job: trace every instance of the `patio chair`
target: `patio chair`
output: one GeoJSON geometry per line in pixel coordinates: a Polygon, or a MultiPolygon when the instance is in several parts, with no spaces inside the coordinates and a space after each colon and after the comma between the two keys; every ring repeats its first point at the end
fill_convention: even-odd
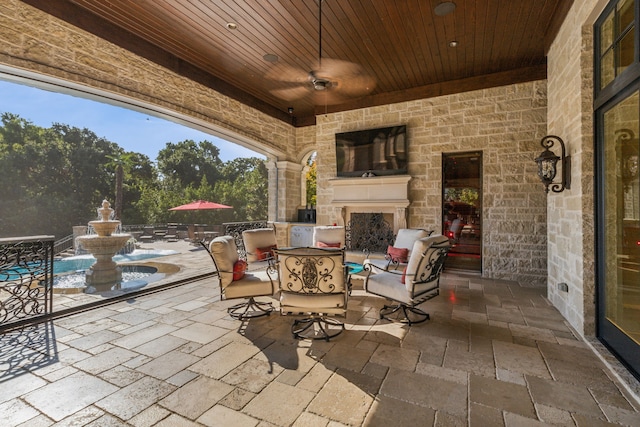
{"type": "Polygon", "coordinates": [[[254,297],[263,296],[273,296],[275,287],[273,278],[277,274],[273,265],[258,270],[246,271],[246,262],[239,258],[235,242],[233,236],[221,236],[213,239],[208,248],[205,242],[199,242],[207,251],[213,261],[220,285],[222,300],[241,298],[247,298],[247,301],[229,307],[227,311],[232,318],[243,320],[268,315],[274,310],[272,303],[257,301],[254,297]]]}
{"type": "Polygon", "coordinates": [[[166,241],[171,242],[177,242],[178,240],[178,226],[174,224],[171,224],[167,226],[167,232],[164,237],[166,241]]]}
{"type": "Polygon", "coordinates": [[[341,333],[344,329],[344,324],[333,317],[346,317],[348,293],[347,286],[347,273],[344,261],[344,248],[339,249],[319,248],[288,248],[286,249],[276,249],[280,299],[280,311],[282,315],[304,315],[304,318],[294,320],[291,329],[293,336],[298,339],[323,339],[327,341],[341,333]]]}
{"type": "Polygon", "coordinates": [[[154,227],[152,226],[144,226],[142,234],[136,239],[142,242],[152,242],[155,240],[154,227]]]}
{"type": "Polygon", "coordinates": [[[450,245],[449,239],[445,236],[438,235],[418,239],[414,244],[406,268],[402,270],[384,270],[371,263],[365,263],[364,267],[368,274],[365,279],[364,288],[366,292],[383,297],[396,303],[392,305],[384,305],[379,313],[380,319],[394,320],[388,316],[397,312],[402,315],[398,320],[409,325],[423,322],[429,319],[429,314],[418,308],[417,306],[439,294],[439,280],[450,245]]]}
{"type": "Polygon", "coordinates": [[[257,268],[263,267],[274,260],[275,254],[273,251],[277,246],[275,229],[271,228],[259,228],[257,229],[244,230],[242,233],[242,238],[246,253],[246,260],[250,268],[258,267],[257,268]]]}
{"type": "Polygon", "coordinates": [[[344,248],[346,243],[344,226],[315,226],[313,230],[313,236],[312,241],[314,247],[333,248],[344,248]]]}
{"type": "Polygon", "coordinates": [[[365,261],[375,265],[381,269],[387,270],[392,269],[403,269],[406,265],[410,256],[414,243],[418,240],[429,236],[434,232],[421,229],[399,229],[393,244],[388,247],[383,259],[370,258],[369,252],[365,261]]]}

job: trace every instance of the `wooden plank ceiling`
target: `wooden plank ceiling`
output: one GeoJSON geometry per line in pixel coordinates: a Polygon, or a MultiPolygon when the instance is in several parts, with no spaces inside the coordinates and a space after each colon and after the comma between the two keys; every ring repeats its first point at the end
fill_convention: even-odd
{"type": "Polygon", "coordinates": [[[23,1],[273,116],[298,126],[315,124],[315,115],[539,79],[546,77],[546,53],[573,0],[416,0],[322,0],[321,45],[319,41],[319,2],[314,0],[24,0],[23,1]],[[445,9],[455,4],[454,10],[442,15],[438,7],[445,9]],[[315,76],[317,87],[325,87],[324,91],[315,90],[312,81],[315,76]],[[322,55],[318,66],[320,48],[322,55]]]}

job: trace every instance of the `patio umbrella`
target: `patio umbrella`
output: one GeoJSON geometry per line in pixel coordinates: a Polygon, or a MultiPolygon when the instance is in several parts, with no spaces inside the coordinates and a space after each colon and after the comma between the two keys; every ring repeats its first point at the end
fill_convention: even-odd
{"type": "Polygon", "coordinates": [[[234,207],[213,202],[200,200],[189,203],[172,208],[168,209],[172,211],[185,210],[198,210],[219,209],[229,209],[234,207]]]}

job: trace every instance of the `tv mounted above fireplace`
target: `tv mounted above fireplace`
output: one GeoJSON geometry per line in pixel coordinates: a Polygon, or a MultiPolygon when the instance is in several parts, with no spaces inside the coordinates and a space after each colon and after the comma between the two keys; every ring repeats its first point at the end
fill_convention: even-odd
{"type": "Polygon", "coordinates": [[[407,148],[406,125],[340,133],[335,135],[336,143],[337,177],[349,177],[395,175],[407,174],[407,148]]]}

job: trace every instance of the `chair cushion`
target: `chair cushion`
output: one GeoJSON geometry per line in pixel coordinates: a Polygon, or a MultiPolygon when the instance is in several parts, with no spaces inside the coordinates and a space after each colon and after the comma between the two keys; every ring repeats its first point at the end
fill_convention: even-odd
{"type": "Polygon", "coordinates": [[[387,253],[392,261],[400,263],[406,263],[408,258],[409,253],[409,249],[396,247],[389,245],[387,249],[387,253]]]}
{"type": "Polygon", "coordinates": [[[341,247],[341,243],[339,242],[331,243],[327,243],[322,241],[318,241],[316,244],[317,247],[324,248],[339,248],[341,247]]]}
{"type": "Polygon", "coordinates": [[[394,273],[388,272],[383,272],[369,276],[366,282],[366,291],[378,295],[403,303],[410,304],[411,300],[407,287],[401,281],[401,276],[398,272],[394,273]]]}
{"type": "Polygon", "coordinates": [[[273,245],[269,246],[260,248],[256,248],[255,253],[256,257],[256,261],[262,261],[274,258],[275,256],[274,249],[277,249],[277,245],[273,245]]]}
{"type": "MultiPolygon", "coordinates": [[[[432,235],[432,236],[420,239],[415,242],[405,271],[407,279],[405,281],[406,288],[410,291],[413,289],[413,281],[415,281],[416,271],[420,265],[423,253],[433,244],[437,244],[448,243],[449,239],[441,235],[432,235]]],[[[435,249],[429,249],[432,251],[435,249]]]]}
{"type": "Polygon", "coordinates": [[[334,243],[339,242],[341,247],[345,246],[345,228],[342,226],[315,226],[313,230],[313,245],[317,247],[318,242],[329,242],[334,243]]]}
{"type": "Polygon", "coordinates": [[[223,288],[224,296],[226,299],[243,298],[254,296],[266,296],[274,294],[274,286],[269,276],[266,271],[259,271],[255,272],[247,272],[243,278],[237,281],[230,282],[230,284],[223,288]]]}
{"type": "Polygon", "coordinates": [[[277,244],[275,232],[272,228],[259,228],[261,229],[244,230],[242,234],[243,241],[247,255],[247,262],[251,264],[258,261],[257,248],[268,248],[275,247],[277,244]]]}
{"type": "Polygon", "coordinates": [[[393,246],[396,248],[404,248],[408,249],[410,253],[416,240],[427,237],[429,236],[430,232],[422,229],[399,229],[393,246]]]}
{"type": "Polygon", "coordinates": [[[344,313],[346,306],[345,296],[343,293],[329,294],[322,294],[308,295],[281,291],[280,296],[280,306],[282,312],[303,313],[338,314],[344,313]]]}
{"type": "Polygon", "coordinates": [[[239,259],[234,263],[233,270],[233,281],[241,280],[245,275],[246,270],[247,266],[247,262],[245,260],[239,259]]]}
{"type": "Polygon", "coordinates": [[[239,258],[235,242],[232,236],[220,236],[213,239],[209,246],[209,249],[214,259],[219,272],[221,285],[223,288],[228,285],[233,281],[233,271],[234,265],[239,258]]]}

